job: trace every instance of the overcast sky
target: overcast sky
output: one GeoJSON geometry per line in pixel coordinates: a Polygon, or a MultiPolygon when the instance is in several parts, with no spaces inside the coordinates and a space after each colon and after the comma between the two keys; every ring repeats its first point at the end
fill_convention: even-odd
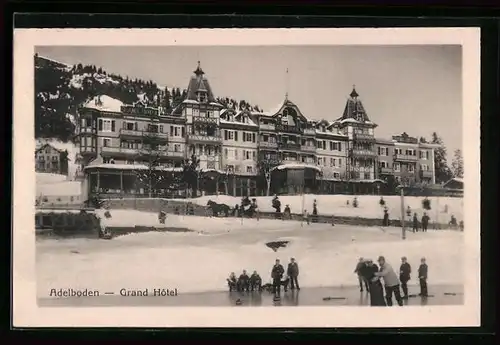
{"type": "Polygon", "coordinates": [[[216,96],[244,99],[268,111],[277,107],[288,91],[290,100],[297,104],[305,116],[315,119],[333,120],[341,116],[348,96],[354,83],[371,121],[377,123],[376,136],[387,138],[405,132],[412,136],[429,138],[433,130],[441,135],[448,149],[449,163],[454,149],[462,148],[462,55],[460,46],[301,46],[251,47],[235,46],[229,47],[90,47],[67,46],[63,47],[37,47],[38,54],[69,64],[92,64],[114,74],[155,81],[158,85],[186,88],[190,77],[199,59],[216,96]]]}

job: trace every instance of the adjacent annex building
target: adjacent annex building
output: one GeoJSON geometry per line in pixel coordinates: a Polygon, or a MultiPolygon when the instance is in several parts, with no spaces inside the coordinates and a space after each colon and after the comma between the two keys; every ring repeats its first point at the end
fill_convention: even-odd
{"type": "Polygon", "coordinates": [[[274,111],[258,112],[218,104],[206,75],[199,64],[189,80],[185,99],[171,110],[149,107],[140,102],[128,106],[107,96],[98,96],[81,108],[78,130],[82,168],[85,172],[84,189],[86,194],[99,193],[109,197],[132,196],[181,196],[185,191],[182,185],[172,183],[180,180],[184,166],[193,156],[199,161],[197,189],[201,195],[221,193],[235,196],[310,193],[337,193],[376,194],[385,192],[389,185],[398,184],[409,185],[417,183],[435,184],[434,163],[434,145],[420,142],[404,133],[387,140],[375,138],[377,124],[371,121],[355,88],[351,92],[341,116],[334,121],[312,120],[287,96],[274,111]]]}

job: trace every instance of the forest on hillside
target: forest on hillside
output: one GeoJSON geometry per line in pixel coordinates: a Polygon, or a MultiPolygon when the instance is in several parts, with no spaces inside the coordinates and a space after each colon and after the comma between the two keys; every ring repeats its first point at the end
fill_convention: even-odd
{"type": "MultiPolygon", "coordinates": [[[[52,138],[67,142],[73,140],[75,135],[75,122],[78,118],[78,108],[94,97],[100,95],[106,95],[127,104],[131,104],[139,100],[143,101],[146,105],[156,107],[161,106],[170,111],[186,98],[186,89],[177,87],[160,87],[153,81],[114,74],[94,65],[85,65],[79,64],[71,66],[39,56],[35,54],[34,60],[35,68],[35,138],[52,138]]],[[[218,97],[217,101],[225,107],[236,109],[247,109],[253,111],[262,111],[259,107],[244,100],[236,100],[229,97],[218,97]]],[[[186,75],[186,86],[189,77],[186,75]]]]}

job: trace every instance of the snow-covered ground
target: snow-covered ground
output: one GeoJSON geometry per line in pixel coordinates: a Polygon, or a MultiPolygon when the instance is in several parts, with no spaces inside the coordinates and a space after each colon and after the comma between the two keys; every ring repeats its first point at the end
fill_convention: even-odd
{"type": "MultiPolygon", "coordinates": [[[[117,292],[123,288],[133,289],[178,288],[181,293],[226,290],[225,280],[230,272],[240,273],[244,269],[250,272],[257,269],[266,283],[270,280],[270,271],[275,259],[280,258],[285,265],[291,257],[295,257],[300,265],[300,280],[302,287],[323,287],[357,285],[357,280],[353,271],[359,256],[375,259],[382,254],[397,270],[401,256],[406,256],[415,271],[421,257],[426,257],[429,267],[429,284],[463,284],[462,262],[464,249],[463,233],[455,231],[432,231],[425,233],[409,233],[406,240],[402,240],[398,228],[369,228],[322,224],[302,225],[298,222],[290,221],[245,219],[241,221],[228,218],[209,218],[168,215],[167,224],[189,227],[195,232],[183,233],[153,232],[117,237],[111,240],[73,239],[56,240],[52,239],[37,239],[37,270],[38,294],[45,297],[51,288],[86,288],[117,292]],[[287,247],[274,252],[266,246],[267,241],[290,240],[287,247]]],[[[109,225],[121,224],[125,218],[137,220],[136,224],[145,225],[149,222],[157,224],[157,214],[126,210],[111,210],[112,220],[109,225]]]]}
{"type": "MultiPolygon", "coordinates": [[[[304,197],[304,207],[310,214],[312,211],[313,200],[317,199],[318,214],[350,217],[381,218],[383,215],[383,209],[379,203],[381,196],[363,195],[356,196],[358,201],[358,208],[353,208],[352,203],[355,196],[343,195],[320,195],[306,194],[304,197]]],[[[449,223],[451,215],[454,215],[459,221],[464,219],[463,198],[439,197],[429,197],[431,204],[431,210],[427,212],[432,222],[445,223],[449,223]],[[444,212],[447,205],[449,212],[444,212]]],[[[233,206],[241,202],[241,198],[223,195],[217,196],[206,196],[190,199],[180,199],[177,201],[190,201],[197,204],[206,206],[208,199],[233,206]]],[[[400,219],[401,211],[401,200],[400,196],[383,196],[385,203],[389,210],[390,219],[400,219]]],[[[302,196],[279,196],[282,206],[282,211],[287,204],[290,206],[292,213],[300,213],[303,200],[302,196]]],[[[411,206],[412,214],[416,212],[420,219],[424,211],[422,204],[424,197],[404,197],[406,215],[406,207],[411,206]]],[[[271,202],[272,197],[256,197],[259,209],[266,212],[274,212],[271,202]]]]}
{"type": "Polygon", "coordinates": [[[68,180],[68,176],[59,174],[49,173],[38,173],[37,171],[36,176],[36,184],[37,186],[41,185],[57,183],[63,182],[68,180]]]}

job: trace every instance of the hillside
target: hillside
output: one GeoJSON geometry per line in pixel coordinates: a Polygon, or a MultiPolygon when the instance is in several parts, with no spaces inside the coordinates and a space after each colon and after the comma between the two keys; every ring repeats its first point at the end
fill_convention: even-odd
{"type": "MultiPolygon", "coordinates": [[[[134,79],[111,73],[93,65],[86,65],[78,64],[72,66],[35,54],[34,60],[35,68],[35,138],[54,138],[65,142],[70,141],[74,138],[75,126],[77,118],[77,108],[97,95],[106,95],[127,104],[141,100],[150,106],[164,106],[168,111],[173,109],[185,98],[186,90],[179,87],[160,87],[156,82],[149,80],[134,79]]],[[[250,105],[246,100],[235,100],[229,97],[220,97],[216,100],[224,106],[255,111],[261,111],[259,107],[250,105]]],[[[186,85],[190,75],[186,75],[186,85]]],[[[167,85],[169,81],[162,81],[167,85]]]]}

